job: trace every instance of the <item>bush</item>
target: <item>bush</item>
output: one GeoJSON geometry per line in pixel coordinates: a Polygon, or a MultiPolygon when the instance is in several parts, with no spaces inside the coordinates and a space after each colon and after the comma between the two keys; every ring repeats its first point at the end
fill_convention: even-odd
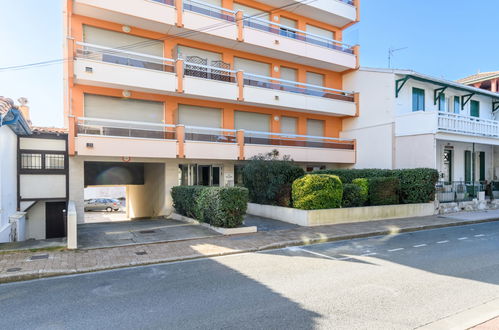
{"type": "Polygon", "coordinates": [[[425,203],[433,201],[435,198],[435,186],[438,180],[439,175],[437,170],[428,168],[417,168],[415,169],[411,169],[395,170],[395,172],[400,181],[400,186],[401,194],[400,199],[403,204],[421,203],[425,203]]]}
{"type": "Polygon", "coordinates": [[[417,168],[415,169],[402,169],[398,170],[376,169],[343,169],[323,170],[314,172],[314,174],[328,174],[337,175],[343,183],[353,183],[354,180],[360,178],[389,177],[397,177],[400,181],[400,195],[399,202],[404,204],[421,203],[426,203],[434,200],[435,196],[435,185],[438,180],[438,170],[427,168],[417,168]]]}
{"type": "Polygon", "coordinates": [[[369,199],[370,205],[376,206],[377,205],[390,205],[399,204],[400,196],[400,180],[395,177],[383,177],[379,178],[369,178],[369,199]]]}
{"type": "Polygon", "coordinates": [[[357,185],[352,183],[353,184],[344,184],[343,187],[343,192],[342,207],[346,208],[353,207],[359,207],[364,205],[364,202],[362,200],[361,193],[361,187],[357,185]]]}
{"type": "Polygon", "coordinates": [[[193,186],[178,186],[172,188],[171,192],[176,212],[182,215],[194,218],[199,221],[208,223],[214,226],[228,228],[232,228],[240,226],[243,222],[244,216],[246,212],[248,200],[248,189],[241,187],[215,187],[193,186]]]}
{"type": "Polygon", "coordinates": [[[269,154],[256,156],[251,159],[243,168],[243,179],[244,185],[249,191],[249,200],[254,203],[271,205],[286,206],[291,206],[291,186],[294,180],[304,175],[304,170],[288,158],[278,159],[278,153],[274,152],[269,154]]]}
{"type": "Polygon", "coordinates": [[[322,174],[320,175],[307,175],[294,181],[292,187],[293,204],[295,208],[307,210],[322,209],[337,208],[341,207],[343,192],[343,186],[339,178],[333,175],[322,174]]]}

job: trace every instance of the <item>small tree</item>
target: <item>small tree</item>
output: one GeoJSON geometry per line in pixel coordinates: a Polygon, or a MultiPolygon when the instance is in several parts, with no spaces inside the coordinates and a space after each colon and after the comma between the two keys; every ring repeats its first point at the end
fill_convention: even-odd
{"type": "Polygon", "coordinates": [[[288,155],[279,160],[279,153],[276,149],[271,152],[266,154],[262,154],[252,157],[243,169],[243,177],[244,185],[249,191],[249,198],[251,202],[261,204],[284,206],[291,206],[291,186],[294,180],[304,175],[304,170],[293,162],[288,155]]]}

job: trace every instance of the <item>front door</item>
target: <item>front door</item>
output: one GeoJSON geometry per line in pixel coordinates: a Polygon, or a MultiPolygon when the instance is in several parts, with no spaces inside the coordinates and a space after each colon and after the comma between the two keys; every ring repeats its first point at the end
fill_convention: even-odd
{"type": "Polygon", "coordinates": [[[66,235],[65,215],[66,209],[66,202],[46,202],[46,238],[56,238],[65,237],[66,235]]]}
{"type": "Polygon", "coordinates": [[[449,149],[444,149],[443,160],[443,166],[442,170],[443,174],[443,181],[446,182],[451,182],[452,180],[452,153],[453,150],[449,149]]]}

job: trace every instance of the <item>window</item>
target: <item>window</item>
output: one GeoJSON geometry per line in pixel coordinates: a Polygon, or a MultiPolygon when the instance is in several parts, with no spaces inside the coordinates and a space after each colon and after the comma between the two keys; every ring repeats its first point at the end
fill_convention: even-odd
{"type": "Polygon", "coordinates": [[[424,111],[425,109],[425,91],[422,89],[417,88],[413,88],[412,92],[413,98],[413,108],[412,106],[413,111],[424,111]]]}
{"type": "Polygon", "coordinates": [[[25,153],[21,154],[21,168],[24,169],[42,169],[42,155],[40,154],[23,154],[25,153]]]}
{"type": "Polygon", "coordinates": [[[281,132],[281,133],[290,134],[296,134],[297,132],[297,122],[298,122],[297,118],[292,117],[282,116],[280,121],[281,127],[280,126],[281,132]]]}
{"type": "Polygon", "coordinates": [[[324,120],[307,119],[307,135],[312,136],[317,136],[321,137],[324,136],[324,120]]]}
{"type": "Polygon", "coordinates": [[[441,111],[446,111],[446,98],[444,93],[442,93],[439,95],[438,106],[438,110],[441,111]]]}
{"type": "Polygon", "coordinates": [[[46,154],[45,157],[45,169],[64,169],[65,157],[63,154],[46,154]]]}
{"type": "Polygon", "coordinates": [[[296,33],[294,30],[286,28],[288,27],[296,29],[297,25],[297,24],[296,20],[289,19],[281,16],[280,19],[280,24],[284,26],[280,26],[280,34],[291,38],[296,38],[296,33]]]}
{"type": "Polygon", "coordinates": [[[464,167],[464,174],[466,184],[471,182],[472,172],[471,174],[472,170],[471,171],[472,162],[471,151],[467,150],[466,149],[464,157],[465,161],[464,167]]]}
{"type": "Polygon", "coordinates": [[[471,100],[470,103],[470,115],[474,117],[480,117],[480,103],[477,101],[471,100]]]}
{"type": "Polygon", "coordinates": [[[454,96],[454,113],[459,114],[460,112],[460,97],[458,96],[454,96]]]}

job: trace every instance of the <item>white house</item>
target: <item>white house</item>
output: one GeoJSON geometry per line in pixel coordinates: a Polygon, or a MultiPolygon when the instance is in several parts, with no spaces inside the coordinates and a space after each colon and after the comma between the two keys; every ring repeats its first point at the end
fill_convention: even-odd
{"type": "Polygon", "coordinates": [[[496,180],[499,175],[499,123],[496,113],[499,108],[499,94],[439,78],[427,76],[413,71],[365,68],[345,75],[345,88],[355,87],[360,96],[360,117],[344,119],[342,138],[357,138],[357,162],[352,166],[358,168],[407,168],[424,167],[435,168],[439,171],[441,180],[449,185],[453,182],[461,182],[465,185],[477,185],[484,182],[496,180]]]}
{"type": "Polygon", "coordinates": [[[66,236],[66,221],[65,212],[67,207],[68,183],[67,134],[65,130],[50,128],[32,127],[29,118],[29,108],[24,104],[16,106],[12,100],[0,96],[0,243],[33,239],[59,238],[66,236]]]}

